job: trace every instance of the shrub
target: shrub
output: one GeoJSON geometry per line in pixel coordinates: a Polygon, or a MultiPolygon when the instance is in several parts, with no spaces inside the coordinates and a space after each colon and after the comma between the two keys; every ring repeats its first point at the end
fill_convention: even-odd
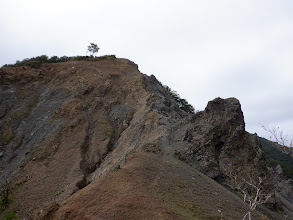
{"type": "Polygon", "coordinates": [[[179,107],[181,109],[189,113],[194,113],[195,111],[194,107],[190,104],[184,99],[180,98],[180,96],[176,91],[171,89],[170,87],[166,86],[164,86],[170,95],[175,101],[176,103],[179,107]]]}
{"type": "Polygon", "coordinates": [[[33,60],[29,62],[28,61],[27,66],[29,66],[36,69],[40,67],[41,63],[39,62],[41,61],[33,60]]]}
{"type": "Polygon", "coordinates": [[[57,57],[59,56],[52,56],[48,61],[48,63],[57,63],[59,58],[57,57]]]}
{"type": "Polygon", "coordinates": [[[6,213],[5,212],[3,219],[4,220],[9,220],[18,219],[15,213],[16,212],[10,211],[6,213]]]}

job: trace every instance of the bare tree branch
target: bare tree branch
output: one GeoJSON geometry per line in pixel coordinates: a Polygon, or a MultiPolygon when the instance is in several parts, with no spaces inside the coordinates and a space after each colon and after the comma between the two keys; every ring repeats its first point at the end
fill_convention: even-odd
{"type": "Polygon", "coordinates": [[[256,176],[252,169],[247,170],[239,172],[236,172],[228,171],[224,166],[223,169],[225,171],[225,175],[229,177],[231,183],[230,187],[237,190],[242,194],[243,194],[243,201],[248,204],[249,204],[248,212],[244,215],[243,220],[244,220],[248,217],[249,220],[251,220],[251,215],[252,211],[254,211],[258,205],[266,203],[268,200],[272,195],[272,194],[263,193],[263,189],[266,181],[259,176],[256,176]]]}
{"type": "Polygon", "coordinates": [[[289,147],[293,147],[293,138],[290,139],[288,134],[286,134],[284,133],[284,129],[281,129],[278,127],[271,126],[271,127],[267,125],[267,126],[261,124],[261,127],[271,135],[273,135],[269,137],[279,144],[285,146],[289,147]]]}

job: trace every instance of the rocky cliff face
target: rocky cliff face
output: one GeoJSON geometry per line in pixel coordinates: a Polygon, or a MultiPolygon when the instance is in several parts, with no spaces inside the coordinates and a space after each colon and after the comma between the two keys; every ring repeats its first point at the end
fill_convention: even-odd
{"type": "MultiPolygon", "coordinates": [[[[264,177],[267,182],[265,192],[273,193],[272,180],[267,170],[263,152],[256,136],[246,132],[243,115],[239,101],[234,98],[225,99],[217,98],[209,102],[205,110],[194,114],[185,112],[179,108],[168,92],[154,76],[147,76],[139,72],[137,65],[127,59],[117,59],[112,57],[93,61],[78,61],[55,64],[43,64],[39,70],[26,67],[0,69],[0,126],[0,149],[1,153],[0,162],[2,174],[14,179],[16,197],[11,205],[12,209],[17,209],[20,216],[33,216],[37,219],[51,217],[42,211],[47,204],[52,202],[61,203],[90,184],[98,181],[126,164],[129,157],[139,151],[178,159],[223,184],[231,185],[231,174],[236,174],[244,170],[253,174],[250,178],[264,177]]],[[[274,205],[274,198],[269,202],[274,205]]]]}
{"type": "Polygon", "coordinates": [[[231,171],[242,170],[246,167],[250,167],[258,172],[257,176],[266,176],[267,172],[265,166],[265,158],[257,139],[257,136],[245,132],[245,127],[243,115],[239,101],[234,98],[225,99],[217,98],[214,100],[209,102],[205,110],[193,116],[192,120],[192,124],[187,130],[183,140],[190,144],[184,148],[178,149],[180,157],[212,178],[221,180],[226,173],[231,171]]]}
{"type": "Polygon", "coordinates": [[[282,169],[280,165],[277,165],[274,169],[270,168],[270,171],[273,177],[273,181],[275,186],[276,192],[276,198],[280,203],[285,211],[285,212],[291,216],[293,216],[293,180],[291,179],[289,179],[283,175],[282,169]]]}

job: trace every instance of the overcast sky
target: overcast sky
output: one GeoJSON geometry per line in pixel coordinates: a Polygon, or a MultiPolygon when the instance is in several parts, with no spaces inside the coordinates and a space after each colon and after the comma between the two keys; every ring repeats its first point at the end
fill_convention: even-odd
{"type": "Polygon", "coordinates": [[[50,56],[63,56],[86,55],[87,46],[92,42],[96,43],[101,48],[98,55],[114,54],[118,57],[127,58],[137,63],[141,72],[149,75],[153,74],[164,84],[169,86],[190,102],[198,110],[203,110],[208,102],[216,97],[235,97],[240,100],[246,121],[246,129],[252,133],[256,132],[262,136],[266,136],[260,125],[280,126],[289,134],[293,134],[293,27],[293,0],[150,0],[85,0],[81,1],[69,0],[1,0],[0,15],[0,65],[44,54],[50,56]]]}

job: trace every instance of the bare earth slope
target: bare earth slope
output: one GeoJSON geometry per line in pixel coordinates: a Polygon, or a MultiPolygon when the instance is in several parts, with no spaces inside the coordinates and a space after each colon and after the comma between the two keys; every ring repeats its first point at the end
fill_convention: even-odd
{"type": "MultiPolygon", "coordinates": [[[[77,219],[81,220],[90,219],[220,219],[219,208],[225,215],[225,219],[242,219],[247,210],[247,208],[239,198],[231,192],[211,179],[192,168],[185,163],[170,157],[148,152],[137,152],[129,156],[126,163],[120,168],[103,177],[98,181],[94,182],[84,189],[73,195],[70,199],[63,203],[58,210],[47,215],[44,219],[77,219]]],[[[258,212],[253,219],[262,219],[262,215],[258,212]]]]}
{"type": "MultiPolygon", "coordinates": [[[[180,109],[167,91],[154,76],[147,76],[139,72],[137,65],[128,60],[105,57],[90,61],[78,61],[54,64],[42,64],[41,69],[32,69],[28,67],[6,68],[0,69],[0,126],[0,163],[2,174],[13,180],[13,197],[9,209],[15,210],[20,217],[42,219],[218,219],[218,209],[222,210],[228,219],[239,219],[245,212],[245,206],[240,199],[210,178],[227,185],[231,182],[227,174],[245,169],[253,170],[256,179],[259,175],[267,180],[265,192],[273,193],[272,179],[266,167],[264,155],[256,136],[245,132],[244,120],[239,101],[235,98],[225,99],[218,98],[208,103],[206,110],[195,114],[187,113],[180,109]]],[[[278,216],[264,208],[263,213],[272,219],[281,219],[278,216]]],[[[277,207],[273,196],[269,202],[269,207],[273,209],[277,207]]],[[[261,219],[261,213],[256,213],[256,219],[261,219]]]]}

